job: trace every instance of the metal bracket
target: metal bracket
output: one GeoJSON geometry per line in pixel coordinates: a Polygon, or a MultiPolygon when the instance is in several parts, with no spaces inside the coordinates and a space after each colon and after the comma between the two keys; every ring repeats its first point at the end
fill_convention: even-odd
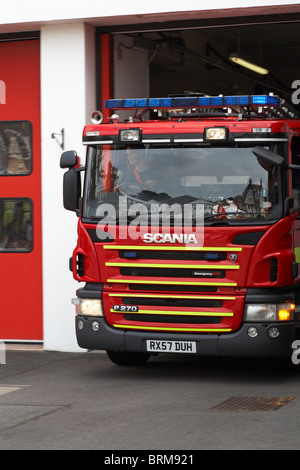
{"type": "Polygon", "coordinates": [[[62,149],[63,151],[64,149],[64,128],[62,128],[61,131],[61,133],[53,133],[51,134],[51,138],[56,140],[56,141],[62,149]],[[56,136],[60,136],[61,138],[61,142],[58,140],[56,136]]]}

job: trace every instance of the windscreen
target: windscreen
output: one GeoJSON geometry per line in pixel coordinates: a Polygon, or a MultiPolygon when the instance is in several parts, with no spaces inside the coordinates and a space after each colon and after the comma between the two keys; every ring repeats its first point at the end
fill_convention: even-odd
{"type": "MultiPolygon", "coordinates": [[[[192,145],[149,144],[145,145],[138,144],[125,147],[117,146],[92,146],[88,148],[84,203],[84,217],[100,219],[103,215],[102,204],[108,209],[111,204],[115,209],[115,213],[120,214],[120,208],[130,214],[132,206],[139,204],[141,208],[145,207],[149,213],[164,207],[188,207],[192,214],[197,206],[202,206],[205,222],[221,220],[231,223],[264,223],[268,220],[279,218],[282,212],[280,178],[279,179],[280,168],[274,164],[261,161],[253,154],[253,146],[225,147],[196,144],[192,145]]],[[[274,151],[278,149],[267,147],[274,151]]]]}

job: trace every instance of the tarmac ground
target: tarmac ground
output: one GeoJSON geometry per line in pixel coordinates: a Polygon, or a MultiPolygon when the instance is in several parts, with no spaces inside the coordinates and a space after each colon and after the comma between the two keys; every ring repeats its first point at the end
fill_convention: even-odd
{"type": "MultiPolygon", "coordinates": [[[[116,456],[136,451],[189,453],[204,450],[284,450],[300,448],[299,422],[300,410],[300,382],[299,369],[292,370],[279,363],[257,361],[223,360],[179,357],[179,355],[162,355],[151,358],[146,365],[138,367],[123,367],[112,364],[104,352],[80,352],[76,353],[44,351],[41,346],[7,345],[5,364],[0,364],[0,450],[102,450],[102,463],[111,463],[116,456]],[[220,409],[217,405],[232,397],[276,397],[281,409],[267,411],[220,409]]],[[[138,466],[133,460],[129,466],[138,466]]],[[[147,463],[145,458],[138,463],[147,463]]]]}

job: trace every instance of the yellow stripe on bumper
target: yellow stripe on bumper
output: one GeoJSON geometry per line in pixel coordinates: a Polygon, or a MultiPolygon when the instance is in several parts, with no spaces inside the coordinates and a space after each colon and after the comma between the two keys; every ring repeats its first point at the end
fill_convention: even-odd
{"type": "Polygon", "coordinates": [[[238,270],[240,266],[236,265],[201,265],[187,264],[189,265],[183,264],[175,264],[141,263],[132,263],[110,262],[106,262],[105,265],[111,267],[119,267],[152,268],[166,268],[173,269],[171,268],[178,269],[213,269],[218,270],[222,269],[233,270],[238,270]]]}
{"type": "Polygon", "coordinates": [[[145,250],[168,251],[220,251],[241,252],[243,247],[204,247],[186,246],[182,247],[174,246],[153,246],[155,245],[148,246],[140,245],[142,246],[120,245],[103,245],[103,249],[126,250],[145,250]]]}
{"type": "Polygon", "coordinates": [[[212,332],[218,333],[223,332],[223,333],[232,331],[232,329],[228,328],[215,328],[217,329],[209,328],[183,328],[161,327],[139,326],[128,325],[114,324],[113,323],[113,327],[117,328],[126,329],[152,330],[155,331],[166,331],[187,332],[212,332]]]}
{"type": "Polygon", "coordinates": [[[107,279],[106,283],[113,283],[136,284],[143,284],[166,285],[179,285],[202,286],[233,286],[233,287],[237,286],[237,282],[199,282],[169,281],[147,280],[143,280],[137,279],[139,280],[131,279],[107,279]]]}
{"type": "Polygon", "coordinates": [[[205,295],[180,295],[158,294],[142,294],[120,293],[109,293],[108,296],[113,297],[126,297],[149,298],[165,298],[170,299],[168,298],[177,299],[195,299],[200,300],[198,299],[205,300],[235,300],[236,298],[237,297],[227,296],[205,295]]]}
{"type": "Polygon", "coordinates": [[[223,317],[233,317],[233,312],[197,312],[191,311],[193,312],[187,311],[173,311],[151,310],[140,310],[137,312],[123,312],[117,311],[113,309],[110,309],[110,312],[114,313],[118,313],[127,314],[125,313],[134,314],[145,314],[166,315],[191,316],[209,316],[216,317],[214,316],[223,317]]]}

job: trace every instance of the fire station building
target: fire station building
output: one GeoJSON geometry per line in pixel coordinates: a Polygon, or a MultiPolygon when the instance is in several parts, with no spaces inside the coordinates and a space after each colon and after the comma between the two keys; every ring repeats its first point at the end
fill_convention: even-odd
{"type": "Polygon", "coordinates": [[[162,97],[190,90],[210,94],[249,94],[257,92],[274,92],[289,102],[300,87],[300,3],[292,0],[217,0],[209,6],[196,0],[181,2],[168,0],[147,2],[105,2],[54,0],[50,3],[35,0],[2,2],[0,30],[0,284],[1,297],[0,318],[0,339],[6,342],[39,343],[47,350],[78,351],[74,325],[75,310],[71,300],[79,286],[73,279],[68,264],[77,239],[77,217],[63,208],[62,195],[62,172],[59,163],[62,150],[76,150],[84,163],[85,149],[82,144],[82,129],[97,108],[105,115],[104,100],[109,98],[162,97]]]}

